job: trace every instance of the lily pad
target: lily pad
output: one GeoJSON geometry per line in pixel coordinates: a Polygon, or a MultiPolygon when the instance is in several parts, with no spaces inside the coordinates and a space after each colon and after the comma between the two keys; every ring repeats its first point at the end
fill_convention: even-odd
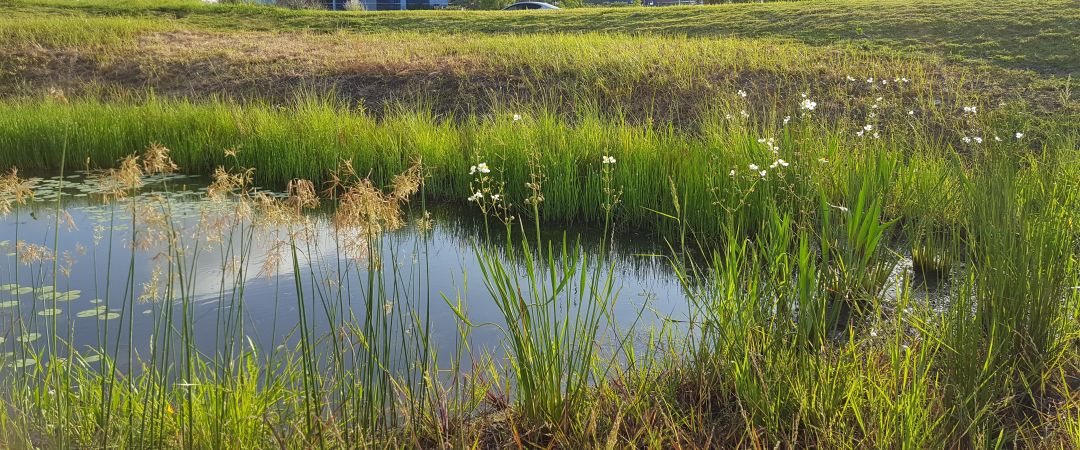
{"type": "Polygon", "coordinates": [[[87,364],[92,363],[98,362],[102,359],[100,354],[96,354],[87,356],[81,358],[82,362],[87,363],[87,364]]]}
{"type": "Polygon", "coordinates": [[[14,307],[18,305],[18,301],[3,301],[5,302],[0,302],[0,308],[9,308],[14,307]]]}
{"type": "Polygon", "coordinates": [[[21,359],[13,361],[8,366],[18,369],[35,365],[36,361],[32,359],[26,358],[28,359],[21,359]]]}
{"type": "Polygon", "coordinates": [[[51,292],[42,294],[38,296],[38,299],[44,301],[50,301],[55,299],[57,301],[68,301],[77,300],[81,295],[81,291],[77,290],[71,290],[73,291],[61,292],[57,291],[55,294],[51,292]]]}
{"type": "Polygon", "coordinates": [[[47,308],[42,310],[37,313],[39,316],[43,316],[46,317],[58,315],[62,313],[62,310],[55,308],[47,308]]]}
{"type": "Polygon", "coordinates": [[[0,285],[0,290],[10,290],[18,288],[18,284],[2,284],[4,285],[0,285]]]}
{"type": "Polygon", "coordinates": [[[19,342],[27,343],[35,341],[41,338],[41,333],[26,333],[15,338],[19,342]]]}
{"type": "Polygon", "coordinates": [[[120,313],[111,312],[110,313],[98,315],[98,319],[101,320],[114,320],[120,317],[120,313]]]}
{"type": "Polygon", "coordinates": [[[10,290],[10,293],[14,295],[22,295],[34,292],[34,289],[31,287],[21,287],[10,290]]]}
{"type": "Polygon", "coordinates": [[[75,317],[82,318],[89,318],[98,316],[98,315],[106,313],[107,309],[103,306],[99,306],[97,307],[78,312],[75,317]]]}

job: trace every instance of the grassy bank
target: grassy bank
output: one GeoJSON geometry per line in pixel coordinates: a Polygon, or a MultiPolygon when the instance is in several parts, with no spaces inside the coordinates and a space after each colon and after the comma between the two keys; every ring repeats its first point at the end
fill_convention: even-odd
{"type": "MultiPolygon", "coordinates": [[[[514,15],[469,13],[342,14],[324,11],[292,11],[242,5],[83,3],[16,3],[5,6],[12,14],[2,19],[0,97],[39,96],[57,88],[72,96],[118,99],[147,98],[149,91],[161,96],[201,100],[216,98],[236,102],[264,101],[288,106],[305,92],[331,95],[376,115],[401,102],[464,119],[511,103],[541,104],[570,120],[584,107],[644,122],[694,123],[710,109],[712,101],[746,90],[754,104],[773,106],[771,96],[789,97],[807,90],[832,97],[831,105],[885,86],[860,86],[844,82],[850,77],[897,84],[901,78],[911,80],[903,94],[927,102],[954,104],[976,98],[987,104],[1024,102],[1036,113],[1077,117],[1077,97],[1067,78],[1078,45],[1072,39],[1049,39],[1037,54],[1054,56],[1062,68],[1048,71],[1037,68],[954,61],[935,38],[905,37],[902,31],[938,29],[908,24],[880,32],[896,42],[872,46],[854,45],[827,32],[816,42],[785,39],[783,32],[755,34],[721,33],[704,36],[645,32],[625,33],[615,29],[546,29],[536,32],[497,33],[433,24],[430,28],[403,26],[446,16],[465,24],[483,23],[488,18],[498,25],[514,15]],[[383,28],[355,30],[347,26],[324,29],[302,24],[307,20],[341,21],[364,20],[383,28]],[[206,26],[184,20],[201,16],[220,19],[233,27],[206,26]],[[276,26],[252,26],[263,15],[276,26]],[[914,52],[907,44],[923,46],[914,52]]],[[[631,14],[613,19],[632,24],[637,17],[681,24],[716,23],[700,14],[753,11],[759,8],[811,8],[797,15],[804,25],[797,27],[776,18],[767,19],[779,29],[805,30],[831,22],[836,14],[826,13],[814,20],[814,8],[826,6],[878,15],[883,7],[868,4],[814,3],[743,5],[696,9],[565,11],[557,14],[581,14],[590,23],[608,14],[631,14]]],[[[995,12],[982,21],[996,23],[959,31],[974,33],[998,32],[998,28],[1051,30],[1071,28],[1072,12],[1064,5],[1055,12],[1033,12],[1017,5],[1015,10],[995,12]],[[1053,24],[1030,25],[1008,22],[1032,15],[1048,18],[1053,24]]],[[[937,6],[963,9],[962,14],[991,14],[973,4],[946,2],[937,6]]],[[[1003,37],[987,45],[997,48],[1020,43],[1024,39],[1003,37]]],[[[889,4],[902,7],[928,15],[934,5],[889,4]]],[[[548,19],[533,13],[512,22],[548,19]]],[[[964,39],[949,35],[961,48],[964,39]]],[[[781,15],[794,21],[792,11],[781,15]]]]}
{"type": "Polygon", "coordinates": [[[540,109],[505,109],[487,118],[475,117],[463,122],[443,120],[429,113],[401,110],[378,119],[331,101],[312,99],[290,108],[161,100],[133,103],[31,99],[6,103],[0,119],[0,146],[17,150],[0,154],[0,165],[43,171],[57,171],[65,153],[68,167],[108,167],[125,155],[156,141],[173,150],[173,157],[190,172],[206,174],[227,163],[225,150],[235,150],[242,165],[254,168],[264,184],[281,187],[294,178],[312,179],[321,186],[332,169],[345,159],[382,184],[419,157],[429,169],[429,196],[434,200],[460,202],[472,193],[467,169],[478,160],[499,161],[509,200],[518,205],[528,196],[526,163],[534,153],[552,181],[542,215],[551,220],[599,223],[602,213],[594,208],[603,190],[592,177],[605,153],[622,162],[617,181],[626,187],[617,217],[624,225],[661,230],[668,221],[654,212],[670,210],[673,186],[679,193],[687,224],[705,233],[734,219],[741,224],[757,223],[778,205],[793,213],[817,202],[821,196],[839,203],[848,195],[843,182],[868,170],[867,162],[886,157],[906,177],[885,205],[891,217],[953,226],[966,208],[962,198],[938,195],[942,186],[956,185],[991,150],[1047,161],[1046,167],[1060,168],[1077,144],[1077,133],[1066,124],[1038,120],[1018,110],[979,104],[980,113],[964,113],[962,105],[907,105],[902,95],[871,102],[865,114],[860,108],[825,118],[826,106],[811,111],[793,104],[790,111],[760,111],[761,120],[748,116],[754,105],[736,95],[726,107],[716,109],[693,131],[607,120],[603,114],[581,110],[573,123],[540,109]],[[752,197],[738,200],[744,189],[751,189],[752,197]],[[778,166],[781,159],[793,166],[778,166]]]}
{"type": "Polygon", "coordinates": [[[1004,67],[1060,75],[1075,74],[1080,64],[1076,50],[1080,45],[1072,31],[1080,27],[1080,8],[1071,0],[1059,0],[1024,4],[1001,2],[990,5],[975,0],[867,1],[853,0],[721,5],[702,8],[622,8],[610,9],[590,8],[544,13],[512,14],[474,11],[361,13],[289,10],[245,5],[208,5],[187,1],[147,2],[5,0],[0,6],[14,14],[64,16],[91,19],[106,17],[131,17],[141,19],[168,19],[171,25],[211,30],[306,31],[342,31],[377,33],[407,31],[429,33],[531,34],[597,32],[669,36],[783,38],[812,45],[834,44],[840,42],[906,51],[911,50],[1004,67]]]}

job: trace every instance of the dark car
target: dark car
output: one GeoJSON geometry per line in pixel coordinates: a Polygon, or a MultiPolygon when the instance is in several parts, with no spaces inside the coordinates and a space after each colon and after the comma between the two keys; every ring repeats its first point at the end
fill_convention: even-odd
{"type": "Polygon", "coordinates": [[[502,9],[505,10],[525,10],[556,9],[561,9],[556,6],[552,5],[548,3],[528,1],[529,2],[520,2],[514,3],[502,9]]]}

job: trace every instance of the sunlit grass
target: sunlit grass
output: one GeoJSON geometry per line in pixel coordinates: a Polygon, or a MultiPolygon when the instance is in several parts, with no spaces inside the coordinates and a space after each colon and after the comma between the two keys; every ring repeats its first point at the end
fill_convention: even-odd
{"type": "Polygon", "coordinates": [[[538,34],[508,34],[508,14],[455,12],[335,13],[187,2],[15,1],[0,4],[13,13],[0,19],[0,51],[52,60],[53,53],[165,79],[194,67],[225,67],[201,81],[227,85],[221,96],[157,93],[119,78],[94,82],[20,79],[32,64],[0,74],[9,95],[0,101],[0,168],[19,167],[0,177],[0,215],[41,214],[45,233],[17,219],[0,247],[10,262],[0,281],[0,373],[0,447],[11,448],[535,448],[1070,448],[1080,445],[1077,338],[1080,334],[1080,141],[1068,85],[1043,77],[1057,97],[1028,100],[1033,85],[994,84],[997,75],[922,54],[850,48],[835,37],[934,52],[1055,75],[1071,69],[1056,34],[1076,21],[1075,12],[1054,1],[1033,5],[983,5],[977,2],[836,1],[701,8],[591,10],[515,16],[515,25],[538,34]],[[632,228],[667,248],[647,257],[663,261],[686,297],[685,309],[651,323],[622,326],[611,316],[624,297],[612,259],[615,237],[632,228]],[[432,291],[430,260],[431,201],[477,209],[483,217],[461,251],[479,265],[457,292],[432,291]],[[430,93],[417,81],[383,104],[368,105],[341,86],[261,92],[281,76],[328,78],[389,73],[392,80],[454,80],[453,89],[430,93]],[[1046,28],[987,53],[982,38],[887,20],[890,15],[989,16],[992,30],[1019,20],[1022,6],[1046,28]],[[96,198],[109,201],[103,224],[65,223],[72,197],[56,189],[29,206],[26,172],[51,174],[90,169],[96,198]],[[217,205],[189,229],[173,196],[135,194],[152,177],[163,194],[178,188],[168,177],[174,170],[214,177],[204,199],[217,205]],[[298,320],[256,340],[245,313],[252,296],[244,284],[252,272],[275,282],[274,310],[295,309],[298,320]],[[67,286],[61,227],[99,227],[99,244],[87,249],[96,286],[67,286]],[[199,283],[221,285],[211,317],[196,324],[194,291],[199,283]],[[571,233],[548,233],[576,223],[600,229],[601,242],[589,248],[571,233]],[[74,348],[70,319],[98,329],[93,348],[74,348]],[[494,299],[493,320],[481,323],[469,300],[483,290],[494,299]],[[415,226],[415,245],[383,241],[388,232],[415,226]],[[480,347],[472,335],[492,329],[503,339],[497,347],[480,347]],[[636,28],[635,35],[592,33],[604,23],[636,28]],[[256,262],[250,255],[255,244],[269,245],[274,257],[256,262]],[[196,270],[211,251],[224,256],[211,272],[196,270]],[[135,334],[136,313],[152,321],[150,335],[135,334]],[[450,317],[434,317],[431,305],[450,307],[450,317]],[[327,214],[325,230],[314,226],[315,214],[327,214]],[[792,28],[817,16],[837,19],[792,28]],[[419,272],[394,263],[412,257],[419,272]]]}

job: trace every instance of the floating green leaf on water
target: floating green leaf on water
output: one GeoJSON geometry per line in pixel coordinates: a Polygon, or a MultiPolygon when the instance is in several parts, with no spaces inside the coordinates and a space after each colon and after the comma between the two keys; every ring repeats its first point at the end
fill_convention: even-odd
{"type": "Polygon", "coordinates": [[[15,338],[19,342],[27,343],[35,341],[42,337],[40,333],[25,333],[15,338]]]}
{"type": "Polygon", "coordinates": [[[104,314],[100,314],[98,317],[99,320],[112,320],[116,319],[120,317],[120,313],[111,312],[110,313],[104,314]]]}
{"type": "Polygon", "coordinates": [[[31,366],[36,365],[36,361],[32,359],[27,358],[13,361],[8,366],[18,369],[31,366]]]}
{"type": "Polygon", "coordinates": [[[0,285],[0,290],[10,290],[18,288],[18,284],[2,284],[4,285],[0,285]]]}
{"type": "Polygon", "coordinates": [[[3,301],[5,302],[0,302],[0,308],[9,308],[14,307],[18,305],[18,301],[3,301]]]}
{"type": "Polygon", "coordinates": [[[77,290],[70,291],[64,292],[50,293],[45,293],[38,296],[38,299],[44,301],[56,300],[57,301],[68,301],[77,300],[81,295],[81,291],[77,290]]]}
{"type": "Polygon", "coordinates": [[[46,317],[58,315],[62,313],[62,310],[55,308],[47,308],[42,310],[37,313],[40,316],[44,316],[46,317]]]}
{"type": "Polygon", "coordinates": [[[17,295],[23,295],[34,292],[34,289],[31,287],[18,287],[20,288],[13,289],[9,292],[12,294],[17,295]]]}
{"type": "Polygon", "coordinates": [[[102,300],[98,298],[97,298],[89,300],[91,301],[88,302],[92,304],[97,304],[102,303],[102,300]]]}
{"type": "Polygon", "coordinates": [[[97,307],[78,312],[75,317],[82,318],[89,318],[97,316],[106,312],[108,310],[103,306],[97,307]]]}
{"type": "Polygon", "coordinates": [[[98,362],[102,359],[100,354],[96,354],[87,356],[81,358],[81,361],[88,364],[98,362]]]}

